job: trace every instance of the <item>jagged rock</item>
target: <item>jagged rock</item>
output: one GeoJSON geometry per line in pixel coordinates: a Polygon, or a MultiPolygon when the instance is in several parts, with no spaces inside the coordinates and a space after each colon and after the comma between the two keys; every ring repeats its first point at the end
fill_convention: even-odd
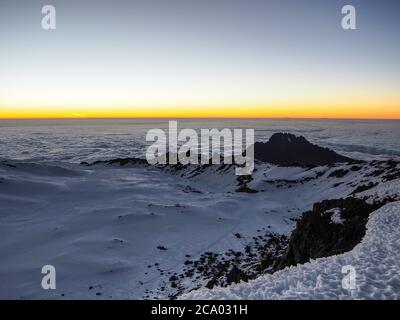
{"type": "Polygon", "coordinates": [[[226,281],[228,285],[232,283],[240,283],[238,282],[243,281],[247,282],[249,280],[247,274],[238,268],[239,267],[234,266],[231,270],[227,275],[226,277],[226,281]]]}
{"type": "Polygon", "coordinates": [[[291,166],[295,165],[304,166],[329,165],[340,162],[350,162],[354,161],[353,159],[340,155],[329,149],[320,147],[311,143],[301,136],[298,137],[292,134],[286,133],[277,133],[273,135],[267,143],[255,142],[255,158],[258,160],[284,166],[291,166]]]}
{"type": "Polygon", "coordinates": [[[305,263],[312,259],[339,254],[349,251],[359,242],[365,234],[365,227],[369,214],[384,204],[370,204],[360,199],[350,197],[345,199],[325,200],[314,205],[312,210],[304,213],[300,220],[297,223],[296,227],[291,236],[288,247],[283,255],[274,265],[274,271],[279,270],[289,266],[305,263]],[[342,223],[332,223],[332,213],[328,212],[333,209],[339,209],[342,223]]]}

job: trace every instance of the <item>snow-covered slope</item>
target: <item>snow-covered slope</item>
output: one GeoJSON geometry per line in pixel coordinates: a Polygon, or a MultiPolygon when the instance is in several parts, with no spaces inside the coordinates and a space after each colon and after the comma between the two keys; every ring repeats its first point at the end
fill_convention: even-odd
{"type": "MultiPolygon", "coordinates": [[[[211,166],[202,168],[155,168],[135,163],[109,165],[102,163],[91,166],[72,164],[36,164],[19,161],[0,162],[0,299],[33,299],[42,298],[63,299],[170,298],[208,284],[220,262],[227,264],[227,273],[236,265],[248,273],[265,271],[260,266],[262,256],[275,257],[296,225],[296,220],[303,212],[311,209],[314,203],[327,199],[347,197],[362,185],[363,191],[355,194],[361,197],[378,197],[377,185],[398,185],[398,164],[377,163],[343,164],[311,168],[283,167],[267,164],[258,164],[251,180],[245,183],[256,193],[237,192],[239,182],[232,167],[211,166]],[[57,272],[57,290],[47,292],[41,288],[41,267],[48,264],[55,265],[57,272]]],[[[388,193],[382,192],[384,198],[388,193]]]]}
{"type": "MultiPolygon", "coordinates": [[[[277,193],[274,201],[263,201],[268,194],[251,196],[235,192],[235,177],[228,174],[214,172],[216,168],[212,167],[213,173],[191,179],[157,169],[140,166],[118,166],[98,165],[89,167],[77,165],[39,165],[15,161],[0,164],[0,298],[15,299],[27,299],[42,298],[62,299],[83,298],[87,299],[130,298],[166,298],[178,290],[170,285],[169,279],[173,273],[181,271],[188,257],[196,259],[205,251],[224,252],[230,249],[241,250],[252,235],[269,226],[274,232],[289,233],[294,223],[289,219],[296,216],[299,212],[288,212],[290,204],[283,201],[285,195],[277,193]],[[57,290],[47,292],[41,288],[41,267],[48,264],[55,265],[57,272],[57,290]],[[241,233],[243,238],[237,239],[235,233],[241,233]],[[249,201],[255,204],[249,208],[249,201]]],[[[186,285],[189,289],[202,284],[205,280],[199,284],[191,282],[186,285]]]]}
{"type": "Polygon", "coordinates": [[[367,225],[367,232],[362,242],[351,251],[341,255],[318,259],[305,264],[287,268],[270,275],[263,276],[248,283],[241,283],[232,285],[226,288],[215,288],[211,290],[201,289],[182,296],[181,299],[400,299],[400,202],[392,202],[374,212],[371,216],[367,225]],[[342,288],[342,282],[348,272],[342,273],[342,268],[346,266],[354,267],[356,284],[355,289],[342,288]]]}

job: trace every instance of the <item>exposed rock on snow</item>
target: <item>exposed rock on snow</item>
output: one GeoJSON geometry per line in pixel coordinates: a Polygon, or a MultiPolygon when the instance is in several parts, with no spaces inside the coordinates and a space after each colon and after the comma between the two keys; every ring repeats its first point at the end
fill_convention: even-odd
{"type": "Polygon", "coordinates": [[[183,295],[180,299],[400,299],[400,205],[400,201],[388,204],[372,213],[367,225],[367,232],[361,243],[356,246],[352,251],[339,255],[318,259],[302,265],[286,268],[271,275],[263,276],[255,280],[230,286],[226,288],[202,289],[183,295]],[[352,290],[343,288],[342,282],[347,274],[341,272],[344,266],[351,266],[355,272],[356,288],[352,290]]]}
{"type": "Polygon", "coordinates": [[[316,258],[329,256],[346,252],[352,249],[355,245],[359,243],[365,233],[365,227],[369,214],[381,206],[380,204],[370,205],[359,199],[349,197],[345,199],[329,200],[325,200],[314,205],[312,210],[303,214],[291,236],[288,248],[286,252],[277,262],[275,269],[278,270],[290,266],[304,263],[316,258]],[[339,218],[342,223],[332,223],[333,210],[338,210],[339,207],[339,218]]]}
{"type": "MultiPolygon", "coordinates": [[[[199,258],[185,260],[182,272],[175,272],[169,279],[169,284],[155,290],[149,290],[145,293],[150,297],[156,297],[161,295],[167,293],[169,298],[174,299],[183,293],[188,291],[188,287],[200,288],[203,287],[212,288],[216,286],[226,286],[232,283],[237,283],[241,281],[248,281],[268,272],[272,272],[272,265],[282,254],[288,243],[288,238],[284,235],[273,234],[262,228],[264,230],[258,230],[257,235],[252,238],[241,251],[230,250],[220,253],[208,251],[201,254],[199,258]]],[[[234,234],[236,238],[241,239],[238,234],[234,234]]]]}
{"type": "Polygon", "coordinates": [[[117,165],[121,166],[132,165],[148,165],[148,164],[147,160],[140,158],[116,158],[118,159],[106,160],[99,160],[92,163],[83,162],[81,163],[82,165],[91,166],[100,164],[117,165]]]}
{"type": "Polygon", "coordinates": [[[395,180],[391,180],[386,182],[382,182],[367,190],[356,194],[357,198],[365,199],[369,203],[379,202],[390,201],[400,200],[400,184],[399,179],[395,180]]]}

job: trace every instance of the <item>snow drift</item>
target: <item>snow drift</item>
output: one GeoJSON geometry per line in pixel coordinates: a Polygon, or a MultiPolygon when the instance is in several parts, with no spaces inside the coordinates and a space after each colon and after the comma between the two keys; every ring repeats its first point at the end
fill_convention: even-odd
{"type": "Polygon", "coordinates": [[[367,224],[367,232],[363,240],[351,251],[344,254],[315,260],[305,264],[287,268],[270,275],[266,275],[248,283],[239,283],[226,288],[215,288],[211,290],[201,289],[182,296],[181,299],[400,299],[400,206],[400,202],[392,202],[373,212],[367,224]],[[354,267],[356,272],[356,290],[342,289],[342,282],[343,278],[342,267],[348,265],[354,267]]]}

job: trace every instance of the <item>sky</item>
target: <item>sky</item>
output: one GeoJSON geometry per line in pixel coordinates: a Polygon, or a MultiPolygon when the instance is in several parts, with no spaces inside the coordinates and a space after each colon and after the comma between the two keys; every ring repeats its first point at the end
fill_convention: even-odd
{"type": "Polygon", "coordinates": [[[398,38],[400,27],[400,0],[181,0],[84,0],[1,0],[0,5],[0,118],[97,117],[269,117],[334,118],[400,118],[400,42],[398,38]],[[341,7],[349,3],[356,8],[357,30],[344,30],[341,26],[341,7]],[[56,7],[57,30],[46,31],[41,28],[42,6],[50,4],[56,7]]]}

